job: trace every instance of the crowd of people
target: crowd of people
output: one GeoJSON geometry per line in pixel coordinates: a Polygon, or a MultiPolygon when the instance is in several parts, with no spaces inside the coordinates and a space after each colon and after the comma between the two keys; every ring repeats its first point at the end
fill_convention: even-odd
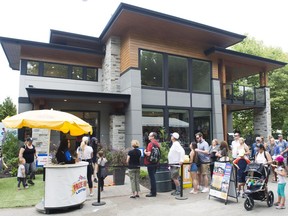
{"type": "MultiPolygon", "coordinates": [[[[235,135],[230,147],[226,141],[220,141],[213,139],[210,145],[205,141],[202,132],[195,133],[195,141],[191,142],[190,147],[188,172],[190,172],[193,187],[190,192],[192,194],[205,193],[209,192],[209,179],[212,179],[215,162],[230,162],[235,166],[237,175],[237,196],[244,196],[244,191],[246,175],[245,170],[246,166],[252,162],[271,166],[273,182],[278,182],[278,200],[274,203],[279,210],[285,208],[285,195],[284,191],[286,183],[286,170],[288,150],[288,144],[280,133],[276,141],[271,135],[266,143],[262,136],[255,138],[255,142],[250,147],[245,143],[245,139],[236,131],[235,135]]],[[[70,153],[70,142],[67,138],[62,140],[56,154],[56,157],[59,164],[71,164],[80,161],[84,161],[88,162],[87,170],[88,184],[90,192],[90,196],[93,196],[93,182],[99,181],[100,191],[104,191],[104,180],[107,174],[106,168],[107,160],[102,150],[97,153],[97,139],[84,136],[76,152],[76,156],[70,153]]],[[[131,194],[130,198],[140,198],[140,176],[141,158],[144,154],[144,164],[147,168],[150,182],[150,192],[145,197],[157,197],[157,192],[155,174],[159,164],[151,162],[150,158],[152,153],[152,149],[156,147],[160,149],[160,145],[157,140],[157,133],[151,132],[148,137],[149,142],[143,152],[139,151],[140,144],[138,140],[131,140],[131,149],[128,153],[126,160],[131,184],[131,194]]],[[[37,159],[37,154],[32,138],[27,138],[24,145],[20,149],[19,153],[18,184],[18,190],[22,184],[24,188],[29,188],[28,184],[33,185],[35,176],[35,162],[37,159]]],[[[176,131],[170,136],[171,144],[168,155],[168,163],[170,167],[171,178],[175,185],[175,190],[170,194],[176,196],[181,194],[179,170],[185,159],[185,152],[183,147],[180,142],[180,136],[176,131]]]]}

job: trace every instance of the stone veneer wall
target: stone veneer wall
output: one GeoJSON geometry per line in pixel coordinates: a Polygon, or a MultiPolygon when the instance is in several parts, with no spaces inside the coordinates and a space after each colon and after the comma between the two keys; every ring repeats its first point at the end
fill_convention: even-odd
{"type": "Polygon", "coordinates": [[[111,115],[109,125],[110,125],[109,129],[110,145],[113,149],[121,149],[125,148],[125,116],[123,115],[111,115]]]}
{"type": "Polygon", "coordinates": [[[272,131],[271,126],[272,128],[271,119],[271,114],[270,95],[270,88],[266,87],[265,90],[266,103],[266,107],[264,108],[255,108],[254,111],[254,131],[255,135],[259,135],[263,136],[266,141],[268,137],[268,136],[272,134],[272,131]]]}
{"type": "Polygon", "coordinates": [[[107,41],[106,46],[106,54],[103,63],[102,67],[103,69],[102,81],[103,85],[103,92],[112,93],[119,93],[120,91],[120,42],[120,38],[118,37],[112,37],[107,41]]]}

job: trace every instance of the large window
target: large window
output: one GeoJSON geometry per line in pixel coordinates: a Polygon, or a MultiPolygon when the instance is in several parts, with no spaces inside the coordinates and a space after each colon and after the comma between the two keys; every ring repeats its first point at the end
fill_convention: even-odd
{"type": "Polygon", "coordinates": [[[180,138],[179,138],[182,144],[187,146],[188,145],[190,140],[189,133],[189,112],[188,110],[170,109],[169,110],[169,117],[168,121],[169,125],[169,133],[178,132],[180,136],[180,138]]]}
{"type": "Polygon", "coordinates": [[[141,50],[140,54],[141,62],[141,82],[143,86],[159,87],[163,87],[163,55],[159,53],[155,52],[145,51],[141,50]]]}
{"type": "Polygon", "coordinates": [[[194,92],[207,93],[211,93],[211,62],[207,61],[172,55],[150,51],[140,50],[141,80],[142,86],[153,87],[164,87],[170,90],[180,90],[194,92]]]}
{"type": "Polygon", "coordinates": [[[197,92],[201,92],[210,93],[211,91],[211,66],[210,62],[192,59],[192,90],[197,92]]]}
{"type": "Polygon", "coordinates": [[[178,89],[188,89],[188,65],[187,58],[180,57],[168,55],[168,63],[169,77],[168,86],[169,88],[178,89]]]}
{"type": "Polygon", "coordinates": [[[193,114],[194,120],[193,118],[194,128],[194,136],[197,132],[201,132],[203,134],[203,138],[210,144],[212,140],[211,139],[211,111],[194,111],[193,114]]]}
{"type": "Polygon", "coordinates": [[[149,142],[148,136],[150,132],[156,132],[159,136],[160,132],[159,134],[160,129],[164,127],[163,109],[145,108],[143,108],[142,111],[142,123],[143,139],[143,143],[145,147],[149,142]]]}
{"type": "Polygon", "coordinates": [[[53,77],[64,78],[68,78],[68,66],[66,65],[58,64],[48,63],[44,63],[44,71],[43,75],[46,76],[53,77]]]}
{"type": "Polygon", "coordinates": [[[39,62],[33,61],[28,61],[27,64],[27,74],[30,75],[39,75],[39,62]]]}

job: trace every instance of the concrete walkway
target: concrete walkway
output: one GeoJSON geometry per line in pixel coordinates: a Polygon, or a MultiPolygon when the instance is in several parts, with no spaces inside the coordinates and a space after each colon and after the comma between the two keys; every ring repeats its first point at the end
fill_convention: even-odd
{"type": "MultiPolygon", "coordinates": [[[[157,197],[146,198],[145,195],[150,191],[142,186],[141,189],[141,194],[139,199],[133,199],[129,198],[131,191],[129,178],[126,175],[125,184],[120,186],[106,186],[101,194],[101,202],[105,202],[105,205],[97,206],[93,206],[92,203],[97,203],[97,193],[92,198],[88,196],[87,200],[84,204],[82,209],[73,209],[65,211],[52,212],[52,215],[75,215],[93,216],[97,215],[102,216],[110,216],[114,215],[121,216],[159,216],[163,215],[168,216],[188,215],[199,216],[210,215],[214,216],[231,215],[235,216],[246,215],[261,216],[272,215],[282,215],[287,214],[288,209],[280,210],[275,209],[275,207],[268,208],[266,202],[256,201],[253,211],[246,211],[243,205],[244,199],[240,197],[238,203],[235,198],[229,198],[226,206],[224,201],[213,197],[208,198],[208,193],[193,194],[189,194],[190,189],[184,189],[184,197],[188,199],[184,200],[178,200],[168,192],[166,193],[158,193],[157,197]]],[[[35,207],[27,207],[25,208],[0,209],[0,215],[3,216],[30,215],[28,216],[40,215],[44,214],[36,211],[35,207]]],[[[277,183],[269,183],[268,188],[274,192],[275,200],[277,199],[277,183]]],[[[106,180],[105,184],[109,185],[113,181],[109,175],[106,180]]],[[[286,189],[286,195],[288,195],[287,188],[286,189]]],[[[98,192],[96,188],[94,192],[98,192]]]]}

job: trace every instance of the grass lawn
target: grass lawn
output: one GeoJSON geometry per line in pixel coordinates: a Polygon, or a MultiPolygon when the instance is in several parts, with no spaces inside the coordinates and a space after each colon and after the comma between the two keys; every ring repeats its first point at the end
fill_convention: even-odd
{"type": "Polygon", "coordinates": [[[44,188],[43,175],[36,175],[36,179],[32,181],[36,184],[34,186],[30,186],[30,184],[28,189],[24,189],[22,185],[21,186],[21,190],[17,190],[17,177],[1,178],[0,179],[0,208],[7,208],[20,207],[33,206],[40,202],[44,196],[44,188]]]}

